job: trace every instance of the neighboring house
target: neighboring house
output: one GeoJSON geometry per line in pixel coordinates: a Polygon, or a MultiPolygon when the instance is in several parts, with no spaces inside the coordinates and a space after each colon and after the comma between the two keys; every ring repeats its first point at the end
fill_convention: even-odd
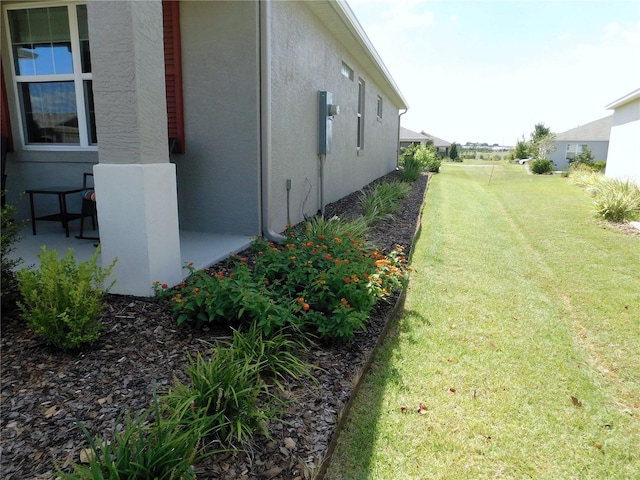
{"type": "Polygon", "coordinates": [[[554,164],[556,169],[562,170],[568,167],[569,163],[587,147],[592,151],[595,161],[607,161],[607,155],[609,144],[609,140],[612,121],[612,116],[608,116],[555,135],[555,150],[549,154],[549,158],[554,164]]]}
{"type": "Polygon", "coordinates": [[[431,140],[437,152],[443,156],[448,156],[451,143],[447,141],[426,133],[418,133],[400,126],[400,147],[406,147],[412,145],[425,145],[431,140]]]}
{"type": "Polygon", "coordinates": [[[640,184],[640,88],[639,88],[606,106],[607,109],[614,110],[609,149],[609,154],[605,174],[610,177],[632,179],[640,184]]]}
{"type": "MultiPolygon", "coordinates": [[[[30,203],[19,192],[35,187],[81,184],[83,172],[94,172],[103,265],[117,258],[114,293],[151,295],[153,280],[177,284],[183,277],[180,247],[187,233],[216,238],[235,235],[245,240],[229,251],[242,249],[254,234],[277,240],[287,223],[296,223],[397,167],[399,111],[408,109],[407,103],[346,2],[323,0],[306,2],[252,1],[15,1],[2,1],[2,132],[13,141],[8,163],[8,198],[26,218],[30,203]],[[329,91],[341,111],[334,117],[319,116],[319,91],[329,91]],[[319,126],[324,124],[329,130],[330,147],[325,157],[319,154],[319,126]],[[173,153],[168,154],[168,138],[176,139],[173,153]]],[[[58,207],[52,196],[51,212],[58,207]]]]}

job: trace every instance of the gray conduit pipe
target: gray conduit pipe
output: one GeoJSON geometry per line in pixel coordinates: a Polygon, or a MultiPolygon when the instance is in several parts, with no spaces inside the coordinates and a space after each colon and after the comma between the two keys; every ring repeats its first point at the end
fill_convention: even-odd
{"type": "Polygon", "coordinates": [[[260,53],[260,119],[261,141],[261,227],[264,238],[277,243],[283,243],[287,238],[272,230],[270,221],[271,185],[272,142],[271,113],[271,0],[259,0],[260,53]]]}

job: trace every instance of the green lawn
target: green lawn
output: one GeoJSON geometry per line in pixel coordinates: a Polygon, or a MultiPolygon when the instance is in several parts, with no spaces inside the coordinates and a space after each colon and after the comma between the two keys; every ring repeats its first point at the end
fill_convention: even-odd
{"type": "Polygon", "coordinates": [[[444,164],[442,172],[432,178],[426,199],[422,230],[413,255],[413,272],[403,316],[394,325],[360,390],[327,473],[326,479],[625,479],[640,478],[640,238],[611,229],[594,218],[590,198],[563,177],[526,175],[520,165],[456,166],[444,164]]]}

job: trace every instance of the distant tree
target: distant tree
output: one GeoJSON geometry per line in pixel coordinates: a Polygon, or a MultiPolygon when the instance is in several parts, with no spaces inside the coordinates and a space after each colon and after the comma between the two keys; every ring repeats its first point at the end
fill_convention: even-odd
{"type": "Polygon", "coordinates": [[[452,160],[455,160],[459,158],[458,149],[457,145],[454,141],[451,145],[450,149],[449,156],[452,160]]]}
{"type": "Polygon", "coordinates": [[[530,153],[537,158],[547,158],[547,156],[555,150],[555,135],[551,131],[550,127],[545,126],[544,123],[539,123],[534,126],[534,130],[531,134],[531,140],[529,146],[530,153]]]}
{"type": "Polygon", "coordinates": [[[528,157],[529,155],[529,150],[527,142],[525,141],[523,136],[522,140],[518,140],[515,147],[513,154],[514,159],[523,159],[528,157]]]}
{"type": "Polygon", "coordinates": [[[545,126],[544,123],[539,123],[534,126],[534,130],[531,134],[531,140],[534,142],[544,137],[548,136],[551,132],[550,127],[545,126]]]}

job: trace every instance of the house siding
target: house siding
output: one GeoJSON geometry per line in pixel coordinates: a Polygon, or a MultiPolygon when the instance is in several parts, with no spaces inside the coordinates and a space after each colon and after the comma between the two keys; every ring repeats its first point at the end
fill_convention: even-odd
{"type": "Polygon", "coordinates": [[[569,166],[569,162],[566,157],[567,149],[567,145],[586,145],[591,149],[595,161],[606,161],[608,155],[609,141],[595,141],[573,140],[564,140],[555,142],[555,150],[549,155],[549,159],[554,163],[554,167],[558,170],[563,170],[569,166]]]}
{"type": "Polygon", "coordinates": [[[186,140],[188,147],[184,155],[174,156],[178,173],[178,192],[181,229],[215,233],[260,234],[259,150],[260,146],[259,109],[258,2],[216,2],[184,1],[180,3],[184,105],[186,140]]]}
{"type": "Polygon", "coordinates": [[[333,93],[333,103],[340,106],[340,114],[333,119],[332,152],[326,155],[324,170],[324,204],[329,203],[345,196],[394,169],[397,161],[398,110],[353,56],[335,38],[305,2],[273,2],[272,7],[273,28],[272,51],[272,107],[273,153],[272,218],[274,230],[282,230],[287,222],[286,210],[287,202],[286,180],[291,178],[290,205],[290,222],[295,223],[303,220],[305,215],[315,214],[320,208],[320,167],[317,149],[318,135],[318,90],[325,90],[333,93]],[[359,77],[365,81],[364,147],[361,153],[356,150],[358,83],[359,77]],[[341,70],[343,61],[354,70],[353,81],[341,74],[341,70]],[[380,120],[376,116],[378,95],[383,99],[383,114],[380,120]]]}

